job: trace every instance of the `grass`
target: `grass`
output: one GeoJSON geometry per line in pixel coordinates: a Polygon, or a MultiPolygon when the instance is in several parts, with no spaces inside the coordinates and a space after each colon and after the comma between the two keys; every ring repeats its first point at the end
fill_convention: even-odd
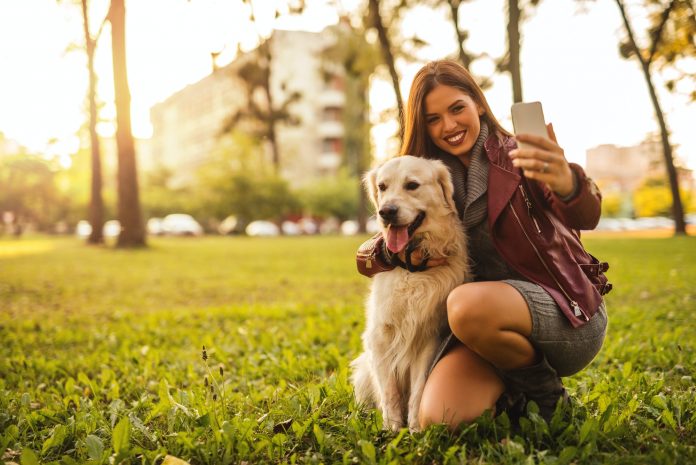
{"type": "Polygon", "coordinates": [[[383,432],[378,412],[356,407],[347,378],[347,363],[359,352],[367,279],[356,274],[353,256],[362,238],[250,238],[156,239],[148,250],[124,251],[87,247],[73,239],[32,237],[16,241],[0,239],[0,454],[6,463],[160,463],[167,454],[195,463],[578,463],[696,463],[696,412],[694,378],[696,366],[696,241],[692,238],[649,239],[588,237],[588,250],[612,264],[609,276],[616,289],[607,298],[611,324],[604,349],[587,370],[564,380],[576,402],[566,415],[557,415],[549,425],[534,415],[513,433],[503,419],[482,418],[454,435],[437,426],[417,434],[383,432]]]}

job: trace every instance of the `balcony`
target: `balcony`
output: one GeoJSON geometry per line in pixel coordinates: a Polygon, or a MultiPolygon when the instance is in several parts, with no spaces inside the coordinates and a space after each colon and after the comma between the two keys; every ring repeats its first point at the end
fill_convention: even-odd
{"type": "Polygon", "coordinates": [[[319,95],[318,100],[319,105],[323,107],[343,107],[345,103],[345,95],[343,91],[331,89],[327,89],[322,91],[319,95]]]}
{"type": "Polygon", "coordinates": [[[342,138],[344,134],[344,129],[342,121],[329,121],[320,122],[317,129],[318,136],[322,138],[342,138]]]}
{"type": "Polygon", "coordinates": [[[336,170],[339,166],[341,162],[341,155],[337,153],[333,152],[327,152],[320,154],[317,164],[319,168],[325,171],[332,171],[336,170]]]}

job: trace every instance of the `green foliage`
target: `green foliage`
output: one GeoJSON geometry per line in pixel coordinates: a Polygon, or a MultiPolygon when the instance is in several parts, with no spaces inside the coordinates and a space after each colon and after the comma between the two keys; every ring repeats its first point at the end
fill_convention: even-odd
{"type": "Polygon", "coordinates": [[[379,412],[355,405],[348,379],[348,362],[360,352],[360,334],[364,320],[362,304],[369,281],[354,272],[354,252],[364,237],[279,238],[213,237],[199,239],[153,238],[150,249],[120,251],[84,247],[75,239],[40,239],[0,240],[0,441],[0,453],[19,463],[159,463],[167,453],[196,464],[259,463],[378,463],[507,464],[694,463],[696,459],[696,409],[694,405],[696,365],[696,243],[693,238],[647,239],[585,239],[591,252],[612,264],[608,274],[616,289],[606,297],[611,322],[603,350],[585,371],[564,380],[575,402],[546,424],[534,413],[513,433],[506,418],[482,418],[453,434],[438,426],[417,434],[382,432],[379,412]]]}
{"type": "Polygon", "coordinates": [[[0,158],[0,208],[0,212],[7,211],[13,211],[18,221],[22,223],[31,222],[37,224],[39,228],[46,229],[57,220],[61,219],[66,209],[67,201],[59,192],[56,185],[56,170],[51,163],[40,157],[26,154],[0,158]]]}
{"type": "Polygon", "coordinates": [[[158,217],[163,217],[172,213],[186,213],[196,215],[199,213],[194,191],[189,187],[171,187],[172,170],[164,166],[159,166],[152,171],[144,174],[141,184],[141,200],[143,211],[145,218],[158,217]]]}
{"type": "MultiPolygon", "coordinates": [[[[644,184],[633,193],[633,202],[635,215],[639,217],[668,216],[672,216],[672,196],[671,191],[663,178],[652,178],[647,180],[644,184]]],[[[680,188],[682,204],[686,206],[690,204],[692,196],[691,192],[680,188]]]]}
{"type": "Polygon", "coordinates": [[[623,203],[623,198],[621,194],[617,193],[613,194],[603,194],[602,201],[602,217],[617,217],[621,212],[622,207],[623,203]]]}
{"type": "Polygon", "coordinates": [[[251,137],[238,132],[223,141],[222,145],[211,155],[211,160],[198,170],[198,187],[197,192],[200,204],[200,211],[208,216],[222,219],[233,213],[244,223],[259,219],[279,219],[288,214],[300,210],[299,202],[286,181],[271,171],[264,161],[264,152],[259,142],[251,137]]]}
{"type": "Polygon", "coordinates": [[[321,218],[335,217],[342,221],[356,217],[362,188],[359,178],[347,174],[346,170],[342,170],[336,178],[323,178],[300,190],[299,195],[300,200],[306,212],[311,215],[321,218]]]}

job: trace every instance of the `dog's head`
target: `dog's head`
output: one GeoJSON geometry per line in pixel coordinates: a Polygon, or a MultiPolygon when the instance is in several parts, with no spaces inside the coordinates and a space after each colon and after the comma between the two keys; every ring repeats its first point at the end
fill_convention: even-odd
{"type": "Polygon", "coordinates": [[[453,187],[449,172],[445,165],[439,161],[405,155],[390,160],[367,173],[364,182],[377,211],[377,215],[388,249],[393,253],[399,253],[404,249],[415,234],[427,232],[443,218],[452,215],[456,215],[456,207],[453,200],[453,187]]]}

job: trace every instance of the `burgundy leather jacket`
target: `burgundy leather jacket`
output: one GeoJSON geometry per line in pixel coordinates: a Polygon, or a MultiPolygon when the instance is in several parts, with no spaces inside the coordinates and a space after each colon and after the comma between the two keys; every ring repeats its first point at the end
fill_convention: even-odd
{"type": "MultiPolygon", "coordinates": [[[[579,165],[571,163],[578,185],[574,197],[565,202],[543,184],[523,177],[520,169],[514,167],[508,153],[517,146],[513,137],[504,136],[501,141],[494,133],[486,141],[484,147],[489,160],[488,189],[488,219],[492,242],[505,261],[522,276],[544,288],[552,297],[574,327],[582,326],[596,313],[602,301],[602,296],[612,289],[603,273],[609,268],[607,262],[600,262],[586,251],[580,241],[579,229],[594,229],[599,220],[601,211],[601,195],[597,187],[579,165]]],[[[375,236],[360,247],[357,255],[358,271],[369,277],[381,271],[392,269],[382,257],[381,237],[375,236]]]]}

